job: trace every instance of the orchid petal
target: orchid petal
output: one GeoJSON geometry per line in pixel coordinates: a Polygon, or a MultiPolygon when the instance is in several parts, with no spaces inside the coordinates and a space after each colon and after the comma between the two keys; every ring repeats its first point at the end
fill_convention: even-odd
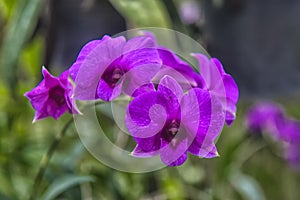
{"type": "Polygon", "coordinates": [[[138,138],[147,138],[153,136],[157,134],[162,130],[167,119],[168,118],[167,113],[168,113],[167,106],[167,102],[163,94],[158,92],[150,92],[139,95],[128,105],[127,112],[125,119],[125,122],[128,129],[132,136],[138,138]]]}

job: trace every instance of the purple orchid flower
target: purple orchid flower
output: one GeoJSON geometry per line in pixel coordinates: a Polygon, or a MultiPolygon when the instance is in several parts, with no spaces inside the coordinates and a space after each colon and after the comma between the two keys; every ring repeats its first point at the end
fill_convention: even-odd
{"type": "Polygon", "coordinates": [[[285,156],[291,167],[296,169],[299,168],[300,164],[300,143],[296,144],[288,144],[286,147],[286,149],[285,156]]]}
{"type": "Polygon", "coordinates": [[[197,74],[190,65],[183,61],[174,53],[170,50],[164,47],[160,47],[157,49],[162,62],[162,66],[158,73],[154,76],[154,81],[159,82],[160,79],[166,75],[173,77],[180,85],[183,89],[188,90],[192,88],[203,88],[204,86],[204,81],[201,75],[197,74]]]}
{"type": "Polygon", "coordinates": [[[287,117],[284,110],[281,106],[271,102],[261,102],[250,109],[246,115],[246,124],[248,128],[255,132],[260,132],[258,133],[265,132],[271,135],[276,141],[281,142],[281,144],[285,146],[285,156],[290,165],[294,168],[300,166],[300,122],[294,119],[287,117]]]}
{"type": "Polygon", "coordinates": [[[182,20],[185,24],[191,24],[199,22],[201,17],[201,11],[200,6],[197,1],[191,0],[193,1],[186,1],[182,2],[182,3],[179,10],[180,16],[182,20]]]}
{"type": "MultiPolygon", "coordinates": [[[[159,47],[158,51],[163,63],[163,66],[155,77],[156,81],[165,75],[169,75],[176,79],[184,89],[197,88],[195,87],[206,89],[208,90],[220,99],[221,102],[225,111],[226,124],[230,126],[236,118],[236,105],[239,97],[239,93],[237,85],[232,76],[226,73],[221,63],[217,58],[213,58],[209,60],[207,56],[197,53],[191,54],[199,61],[199,68],[200,74],[196,73],[187,63],[183,61],[175,54],[171,51],[164,47],[159,47]]],[[[154,35],[150,32],[145,31],[143,34],[148,36],[154,39],[154,35]]]]}
{"type": "MultiPolygon", "coordinates": [[[[204,86],[204,82],[203,78],[199,74],[195,72],[191,66],[180,58],[172,51],[164,46],[160,46],[157,44],[157,50],[159,54],[159,56],[162,62],[162,66],[158,72],[152,80],[154,83],[158,83],[163,77],[167,75],[173,77],[180,85],[183,89],[187,90],[193,88],[203,88],[204,86]]],[[[142,31],[141,34],[142,34],[149,37],[154,41],[156,41],[155,37],[153,33],[148,31],[142,31]]]]}
{"type": "Polygon", "coordinates": [[[274,137],[278,138],[280,134],[278,129],[281,127],[284,128],[285,120],[285,114],[283,109],[278,105],[274,103],[268,102],[260,102],[251,108],[246,115],[246,126],[251,130],[255,132],[261,133],[264,131],[269,132],[267,133],[272,133],[274,137]]]}
{"type": "Polygon", "coordinates": [[[42,72],[44,78],[39,85],[30,91],[24,94],[30,101],[32,105],[36,112],[33,122],[40,120],[49,116],[54,117],[52,118],[57,119],[67,111],[73,114],[78,114],[80,113],[76,106],[74,99],[72,99],[73,91],[73,85],[68,78],[68,71],[63,72],[59,77],[55,77],[50,74],[47,69],[43,67],[42,72]]]}
{"type": "Polygon", "coordinates": [[[291,144],[300,144],[300,122],[294,119],[285,117],[284,119],[280,121],[280,123],[277,122],[277,127],[279,134],[279,139],[280,139],[287,142],[291,144]]]}
{"type": "Polygon", "coordinates": [[[296,168],[300,167],[300,122],[293,119],[286,119],[279,128],[279,130],[280,136],[282,140],[286,141],[285,154],[285,156],[291,167],[296,168]]]}
{"type": "Polygon", "coordinates": [[[194,53],[193,56],[198,60],[199,64],[199,69],[200,73],[204,80],[205,84],[204,88],[208,89],[211,92],[219,98],[221,102],[226,113],[226,117],[225,117],[227,125],[231,125],[236,117],[236,105],[238,100],[239,94],[238,88],[236,83],[231,75],[230,75],[225,72],[221,63],[217,58],[208,59],[208,57],[202,54],[194,53]]]}
{"type": "Polygon", "coordinates": [[[135,37],[126,42],[126,40],[123,36],[112,38],[108,36],[104,36],[101,40],[94,40],[85,45],[79,54],[77,59],[70,69],[70,76],[74,79],[76,84],[75,93],[75,98],[81,100],[88,100],[101,99],[107,101],[113,100],[123,92],[131,96],[135,90],[141,86],[149,83],[153,77],[161,67],[161,61],[156,49],[156,43],[151,36],[141,36],[135,37]]]}
{"type": "Polygon", "coordinates": [[[179,84],[171,76],[164,76],[158,85],[157,90],[150,91],[141,94],[135,98],[128,106],[125,121],[127,128],[137,143],[137,145],[131,154],[138,157],[151,157],[159,154],[163,163],[170,166],[177,166],[183,164],[187,158],[187,151],[199,157],[212,158],[218,155],[214,142],[223,127],[224,121],[224,116],[221,104],[218,99],[205,90],[199,88],[191,89],[185,95],[179,84]]]}

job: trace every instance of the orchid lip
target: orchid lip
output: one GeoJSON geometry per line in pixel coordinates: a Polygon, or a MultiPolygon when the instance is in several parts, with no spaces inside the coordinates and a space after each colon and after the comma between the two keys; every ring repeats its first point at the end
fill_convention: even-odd
{"type": "Polygon", "coordinates": [[[179,126],[177,122],[174,120],[173,120],[170,125],[168,130],[168,134],[169,133],[173,136],[175,136],[177,134],[179,126]]]}
{"type": "Polygon", "coordinates": [[[114,68],[116,69],[111,70],[107,70],[103,76],[103,78],[108,85],[113,88],[114,87],[115,87],[124,74],[123,70],[119,67],[114,68]]]}
{"type": "Polygon", "coordinates": [[[56,103],[56,104],[60,106],[65,104],[64,91],[60,86],[56,86],[56,87],[50,89],[49,94],[50,98],[54,100],[56,103]]]}
{"type": "Polygon", "coordinates": [[[177,120],[172,120],[171,122],[166,128],[162,135],[165,140],[170,142],[177,134],[179,130],[179,123],[175,121],[177,120]]]}

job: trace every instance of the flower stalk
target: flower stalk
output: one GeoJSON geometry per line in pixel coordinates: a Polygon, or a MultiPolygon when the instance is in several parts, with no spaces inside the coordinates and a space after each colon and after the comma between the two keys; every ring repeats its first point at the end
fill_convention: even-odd
{"type": "Polygon", "coordinates": [[[73,118],[71,118],[65,125],[62,130],[62,131],[57,134],[51,144],[48,150],[43,156],[41,160],[39,169],[34,181],[34,183],[29,200],[33,200],[36,199],[36,195],[38,194],[38,189],[40,185],[44,175],[47,167],[51,158],[57,147],[66,133],[67,130],[72,123],[73,122],[73,118]]]}

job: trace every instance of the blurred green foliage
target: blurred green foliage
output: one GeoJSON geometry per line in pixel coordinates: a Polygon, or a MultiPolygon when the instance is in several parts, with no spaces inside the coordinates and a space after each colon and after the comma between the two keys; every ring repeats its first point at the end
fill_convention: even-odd
{"type": "MultiPolygon", "coordinates": [[[[232,127],[225,127],[217,144],[221,157],[213,159],[199,159],[191,155],[185,165],[175,168],[168,167],[158,171],[142,174],[131,174],[117,171],[102,164],[90,155],[82,145],[73,126],[68,131],[58,148],[47,170],[38,194],[41,199],[145,199],[185,199],[222,200],[243,199],[247,200],[280,199],[297,200],[300,195],[300,176],[299,172],[291,170],[284,159],[277,155],[283,151],[277,149],[278,145],[260,138],[250,137],[244,127],[243,116],[250,104],[241,102],[236,120],[232,127]]],[[[24,93],[32,88],[40,81],[42,60],[45,49],[45,36],[41,33],[33,34],[39,14],[44,8],[41,0],[0,0],[0,6],[2,26],[1,35],[1,72],[2,76],[0,82],[0,200],[24,199],[28,198],[42,156],[46,151],[55,136],[71,116],[65,115],[57,122],[52,119],[43,120],[35,124],[30,123],[35,114],[28,101],[23,97],[24,93]]],[[[132,0],[110,0],[126,18],[130,27],[156,26],[163,27],[171,27],[171,21],[162,1],[132,0]]],[[[298,100],[292,101],[283,99],[279,101],[287,107],[289,113],[300,120],[300,106],[298,100]]],[[[109,118],[104,114],[99,116],[107,125],[106,130],[116,130],[109,118]]],[[[114,140],[114,136],[109,139],[114,140]]]]}
{"type": "Polygon", "coordinates": [[[128,24],[130,28],[137,27],[157,27],[170,28],[171,26],[171,22],[164,5],[160,0],[153,0],[149,1],[145,0],[139,1],[141,0],[109,0],[124,17],[127,21],[128,24]]]}

